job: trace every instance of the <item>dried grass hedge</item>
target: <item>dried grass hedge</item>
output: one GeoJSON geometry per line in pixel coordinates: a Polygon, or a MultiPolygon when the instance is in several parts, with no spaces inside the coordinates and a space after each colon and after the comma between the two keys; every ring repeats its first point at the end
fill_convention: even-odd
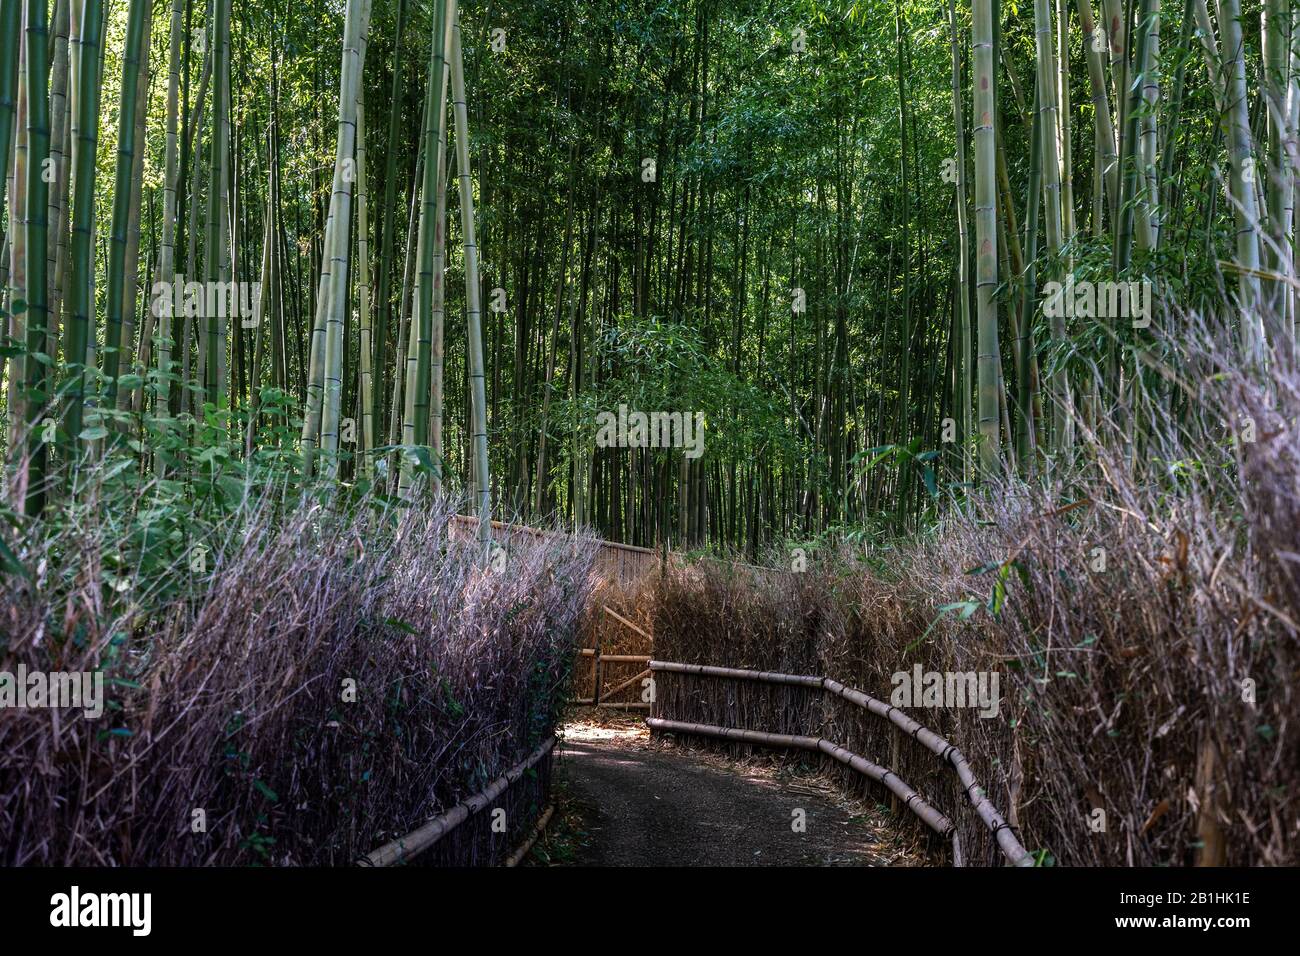
{"type": "MultiPolygon", "coordinates": [[[[507,573],[484,568],[471,543],[454,541],[448,532],[449,506],[398,513],[375,502],[340,511],[313,503],[279,515],[271,497],[245,505],[207,555],[206,570],[171,591],[108,587],[102,572],[114,545],[97,524],[59,525],[44,538],[23,542],[18,552],[34,578],[0,577],[1,670],[104,670],[110,709],[98,720],[58,710],[0,710],[0,861],[7,865],[345,865],[476,792],[529,754],[552,731],[569,679],[576,626],[588,596],[594,548],[588,540],[507,538],[507,573]]],[[[548,761],[502,798],[510,832],[493,835],[487,813],[463,826],[417,862],[471,864],[499,861],[544,805],[550,770],[548,761]]]]}
{"type": "MultiPolygon", "coordinates": [[[[1300,865],[1300,576],[1300,374],[1280,361],[1264,388],[1206,347],[1188,364],[1186,405],[1178,432],[1148,421],[1139,447],[1117,435],[1121,423],[1103,422],[1084,438],[1090,454],[1067,477],[1002,487],[922,539],[899,544],[880,562],[828,546],[806,572],[754,572],[707,562],[667,573],[656,587],[653,617],[657,659],[832,677],[887,701],[897,672],[999,672],[1000,715],[986,720],[967,707],[911,708],[908,713],[961,748],[990,797],[1041,862],[1074,865],[1300,865]]],[[[820,735],[890,767],[956,822],[970,864],[1002,864],[990,834],[968,809],[953,772],[891,726],[844,701],[806,689],[660,673],[656,714],[672,719],[781,733],[820,735]]],[[[845,785],[862,786],[856,774],[844,773],[845,785]]]]}

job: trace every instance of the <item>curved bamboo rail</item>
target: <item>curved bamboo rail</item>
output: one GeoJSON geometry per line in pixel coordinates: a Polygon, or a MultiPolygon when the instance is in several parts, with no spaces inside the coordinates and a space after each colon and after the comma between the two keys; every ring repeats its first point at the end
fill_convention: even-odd
{"type": "Polygon", "coordinates": [[[933,830],[946,839],[953,834],[955,827],[948,817],[928,803],[923,798],[892,771],[871,762],[823,738],[769,733],[670,720],[659,718],[648,718],[647,723],[652,729],[709,736],[776,747],[786,747],[823,753],[884,785],[904,801],[905,805],[933,830]]]}
{"type": "MultiPolygon", "coordinates": [[[[663,661],[650,661],[650,670],[727,679],[746,680],[762,683],[820,688],[890,721],[945,762],[953,767],[973,808],[982,821],[992,831],[1002,853],[1016,866],[1034,866],[1033,858],[1020,842],[1010,826],[991,803],[978,783],[964,755],[946,739],[923,726],[892,705],[829,678],[804,675],[797,675],[663,661]]],[[[958,851],[954,845],[954,858],[958,851]]],[[[759,732],[741,731],[750,734],[759,732]]]]}
{"type": "Polygon", "coordinates": [[[507,859],[504,864],[505,867],[516,867],[521,863],[541,835],[554,812],[555,804],[549,804],[534,825],[525,839],[520,845],[507,859]]]}
{"type": "Polygon", "coordinates": [[[550,736],[524,760],[478,793],[468,798],[409,834],[387,843],[358,860],[358,865],[380,867],[407,862],[430,847],[452,830],[492,803],[510,786],[517,782],[526,772],[547,756],[555,746],[556,738],[550,736]]]}

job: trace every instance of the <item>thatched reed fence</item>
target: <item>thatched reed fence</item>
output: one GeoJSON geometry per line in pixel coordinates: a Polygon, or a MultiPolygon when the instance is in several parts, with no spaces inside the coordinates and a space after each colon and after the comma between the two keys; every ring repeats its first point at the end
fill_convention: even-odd
{"type": "MultiPolygon", "coordinates": [[[[973,809],[992,833],[1003,854],[1015,866],[1034,866],[1033,857],[1022,845],[1013,830],[988,799],[960,751],[940,735],[935,734],[893,706],[829,678],[651,660],[651,672],[677,674],[819,690],[838,697],[888,721],[940,758],[954,770],[973,809]]],[[[665,719],[658,712],[659,706],[652,706],[652,716],[647,722],[652,730],[701,735],[755,744],[821,752],[887,787],[925,824],[946,839],[952,837],[954,864],[962,864],[961,850],[954,825],[947,817],[929,804],[893,772],[823,738],[804,735],[780,734],[665,719]]],[[[654,697],[655,704],[661,699],[657,693],[654,697]]]]}
{"type": "MultiPolygon", "coordinates": [[[[662,563],[664,556],[652,549],[609,541],[601,540],[595,542],[598,548],[593,572],[601,579],[627,588],[636,585],[662,563]]],[[[493,533],[503,532],[546,538],[558,535],[568,536],[570,531],[542,529],[492,520],[493,533]]],[[[459,540],[472,540],[477,530],[479,518],[466,515],[456,515],[451,519],[453,535],[459,540]]],[[[677,562],[677,557],[671,551],[667,556],[668,562],[677,562]]]]}

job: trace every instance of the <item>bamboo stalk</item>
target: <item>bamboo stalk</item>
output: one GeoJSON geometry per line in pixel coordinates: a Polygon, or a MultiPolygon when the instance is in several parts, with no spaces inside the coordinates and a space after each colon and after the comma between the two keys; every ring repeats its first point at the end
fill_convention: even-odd
{"type": "MultiPolygon", "coordinates": [[[[423,445],[427,442],[433,324],[433,288],[445,278],[435,272],[434,254],[439,224],[436,209],[440,181],[445,177],[444,156],[446,151],[445,120],[447,89],[449,77],[450,23],[452,14],[444,0],[435,0],[432,17],[429,66],[424,107],[423,151],[423,171],[419,188],[420,216],[415,258],[418,263],[418,274],[415,281],[414,312],[410,324],[407,355],[402,440],[406,446],[423,445]]],[[[412,480],[410,459],[404,455],[400,464],[399,492],[404,496],[409,492],[412,480]]]]}
{"type": "Polygon", "coordinates": [[[1001,447],[999,423],[1001,354],[998,338],[998,310],[995,295],[998,279],[995,101],[993,90],[994,36],[993,31],[992,0],[973,0],[973,21],[972,34],[975,86],[973,98],[974,115],[977,325],[978,329],[977,385],[981,472],[987,478],[1001,470],[1001,447]]]}
{"type": "Polygon", "coordinates": [[[351,208],[356,158],[358,100],[364,66],[367,34],[371,5],[369,0],[354,0],[347,8],[341,70],[335,165],[331,196],[330,231],[325,235],[329,269],[325,328],[323,409],[320,426],[320,449],[324,456],[323,475],[332,478],[337,475],[339,430],[341,415],[345,315],[347,306],[348,254],[351,231],[351,208]]]}
{"type": "Polygon", "coordinates": [[[1118,160],[1114,126],[1107,87],[1102,48],[1105,35],[1095,20],[1090,0],[1078,0],[1078,6],[1096,125],[1096,137],[1100,145],[1100,162],[1095,165],[1103,173],[1106,189],[1107,207],[1112,220],[1116,218],[1118,205],[1118,160]]]}
{"type": "Polygon", "coordinates": [[[73,221],[69,305],[71,322],[66,339],[64,359],[74,380],[69,392],[65,421],[68,440],[74,460],[79,457],[86,379],[86,369],[95,338],[94,251],[93,246],[95,178],[100,96],[98,70],[103,9],[102,0],[86,0],[78,34],[75,120],[78,128],[73,138],[74,150],[73,221]]]}
{"type": "MultiPolygon", "coordinates": [[[[1040,152],[1038,164],[1042,177],[1046,240],[1051,263],[1047,278],[1054,281],[1060,275],[1057,261],[1063,242],[1063,220],[1061,206],[1059,132],[1056,50],[1052,30],[1050,0],[1034,0],[1037,78],[1037,112],[1040,152]]],[[[1057,450],[1072,446],[1069,383],[1064,363],[1057,362],[1051,376],[1054,405],[1052,444],[1057,450]]],[[[1062,348],[1067,335],[1063,310],[1057,309],[1051,321],[1051,333],[1058,346],[1062,348]]]]}
{"type": "Polygon", "coordinates": [[[362,474],[371,475],[373,459],[370,453],[376,445],[374,430],[373,342],[370,292],[369,241],[369,220],[365,136],[364,86],[358,92],[356,157],[357,163],[358,268],[359,356],[359,386],[362,411],[362,427],[360,432],[359,465],[362,474]]]}
{"type": "Polygon", "coordinates": [[[959,425],[960,448],[963,482],[973,487],[974,477],[973,461],[969,451],[969,438],[974,432],[971,402],[972,386],[970,363],[972,346],[970,296],[970,245],[967,201],[966,144],[965,118],[961,92],[960,47],[955,0],[948,1],[952,65],[952,105],[954,120],[956,151],[957,228],[958,253],[957,282],[959,334],[958,339],[956,419],[959,425]]]}
{"type": "MultiPolygon", "coordinates": [[[[168,81],[166,107],[166,132],[163,189],[162,233],[155,286],[160,290],[150,309],[156,325],[158,382],[156,403],[159,414],[165,414],[168,408],[170,367],[172,355],[172,309],[163,307],[162,297],[168,295],[175,281],[175,243],[178,200],[177,196],[180,172],[178,146],[180,63],[184,8],[183,0],[173,0],[170,20],[168,81]]],[[[155,455],[155,473],[161,478],[165,472],[163,457],[155,455]]]]}
{"type": "MultiPolygon", "coordinates": [[[[210,41],[214,55],[214,79],[212,84],[211,135],[209,142],[207,228],[205,247],[205,276],[209,281],[224,282],[227,234],[224,224],[226,216],[228,187],[225,160],[229,139],[229,121],[226,106],[229,82],[229,64],[230,0],[213,0],[213,35],[210,41]]],[[[205,344],[200,356],[203,368],[203,380],[206,402],[217,409],[225,402],[224,373],[224,328],[217,315],[206,315],[202,340],[205,344]]]]}
{"type": "Polygon", "coordinates": [[[480,302],[480,281],[472,185],[469,157],[469,133],[466,106],[461,31],[455,0],[451,0],[449,7],[452,23],[452,87],[456,134],[462,233],[467,293],[468,359],[471,398],[472,436],[479,523],[478,538],[486,561],[491,541],[490,479],[486,427],[486,400],[480,302]]]}
{"type": "MultiPolygon", "coordinates": [[[[383,208],[379,226],[382,231],[380,247],[378,293],[376,305],[376,325],[374,329],[374,392],[372,400],[372,414],[379,416],[381,430],[387,372],[386,355],[392,309],[391,282],[393,267],[392,259],[396,221],[397,202],[396,198],[398,137],[402,103],[402,44],[406,18],[406,0],[398,0],[396,14],[396,36],[394,41],[390,98],[390,110],[385,157],[383,208]]],[[[396,380],[403,368],[399,361],[394,367],[396,380]]]]}
{"type": "MultiPolygon", "coordinates": [[[[27,219],[28,123],[27,116],[29,93],[28,72],[26,68],[27,48],[24,28],[17,29],[17,83],[13,127],[14,139],[10,211],[10,270],[11,304],[27,298],[27,219]]],[[[26,417],[25,403],[26,360],[16,357],[8,379],[7,399],[9,448],[17,446],[26,417]]],[[[25,343],[27,315],[15,308],[10,311],[8,333],[13,341],[25,343]]]]}
{"type": "Polygon", "coordinates": [[[46,175],[50,149],[48,82],[48,8],[46,0],[27,0],[25,35],[26,57],[28,162],[25,189],[26,221],[26,293],[27,307],[26,410],[28,429],[28,470],[26,508],[27,514],[38,514],[44,507],[47,448],[38,428],[48,396],[45,390],[45,369],[36,356],[46,351],[46,332],[49,326],[48,241],[48,209],[50,189],[46,175]]]}
{"type": "MultiPolygon", "coordinates": [[[[430,487],[435,494],[441,491],[446,465],[443,439],[445,418],[444,380],[445,362],[447,185],[450,173],[450,164],[447,160],[447,128],[444,103],[443,118],[439,125],[439,139],[438,156],[445,165],[439,176],[436,194],[434,244],[432,260],[435,279],[432,294],[431,337],[429,345],[429,441],[434,469],[430,487]]],[[[443,100],[450,82],[450,63],[444,67],[443,100]]]]}

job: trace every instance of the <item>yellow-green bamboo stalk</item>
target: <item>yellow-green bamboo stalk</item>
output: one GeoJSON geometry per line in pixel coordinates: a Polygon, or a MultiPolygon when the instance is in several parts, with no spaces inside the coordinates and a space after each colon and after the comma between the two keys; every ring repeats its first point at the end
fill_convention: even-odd
{"type": "Polygon", "coordinates": [[[1257,195],[1253,184],[1254,154],[1250,125],[1244,42],[1241,21],[1240,0],[1219,0],[1218,15],[1221,43],[1231,177],[1230,184],[1237,229],[1236,259],[1241,271],[1238,289],[1243,353],[1249,363],[1261,363],[1264,358],[1265,341],[1262,318],[1259,309],[1260,228],[1257,195]]]}
{"type": "Polygon", "coordinates": [[[1144,198],[1139,207],[1140,239],[1149,250],[1155,248],[1160,216],[1157,160],[1158,142],[1158,111],[1160,103],[1159,77],[1161,5],[1159,0],[1151,0],[1151,13],[1149,19],[1146,52],[1141,68],[1142,96],[1144,111],[1141,124],[1142,133],[1139,152],[1144,186],[1144,198]]]}
{"type": "MultiPolygon", "coordinates": [[[[1057,262],[1062,246],[1062,220],[1060,190],[1060,170],[1056,52],[1052,31],[1050,0],[1034,0],[1039,122],[1045,231],[1051,264],[1046,275],[1047,281],[1056,281],[1059,275],[1057,262]]],[[[1059,450],[1072,445],[1071,404],[1069,384],[1064,364],[1057,362],[1051,381],[1054,414],[1053,445],[1059,450]]],[[[1051,324],[1052,335],[1059,347],[1067,335],[1062,309],[1054,309],[1051,324]]]]}
{"type": "MultiPolygon", "coordinates": [[[[148,61],[152,28],[152,0],[149,13],[145,18],[142,46],[143,63],[137,79],[137,89],[135,141],[138,145],[131,166],[131,193],[126,252],[126,280],[124,284],[122,309],[123,321],[122,353],[127,361],[126,369],[141,376],[141,382],[129,389],[119,389],[116,398],[118,408],[138,407],[142,394],[144,369],[136,360],[135,335],[139,274],[139,252],[141,232],[141,208],[143,197],[143,178],[149,83],[148,61]]],[[[141,348],[147,361],[147,342],[142,340],[141,348]]]]}
{"type": "MultiPolygon", "coordinates": [[[[432,349],[433,289],[444,277],[435,274],[433,259],[437,228],[436,204],[439,180],[444,177],[445,120],[449,67],[451,9],[441,0],[434,3],[431,33],[430,64],[426,93],[423,147],[425,162],[420,190],[421,208],[417,244],[418,275],[415,281],[414,310],[410,324],[407,358],[407,377],[404,397],[403,444],[413,446],[427,441],[432,349]]],[[[411,461],[404,455],[399,480],[399,492],[408,494],[412,481],[411,461]]]]}
{"type": "MultiPolygon", "coordinates": [[[[169,41],[169,65],[166,112],[166,133],[163,190],[162,230],[156,281],[163,283],[161,295],[166,295],[175,280],[175,232],[178,202],[177,195],[178,177],[179,73],[183,30],[184,0],[172,0],[169,41]]],[[[156,299],[151,308],[156,323],[157,357],[159,376],[157,386],[157,407],[160,414],[165,414],[168,406],[169,383],[166,377],[170,369],[172,324],[170,311],[162,309],[156,299]]],[[[155,457],[156,472],[160,477],[165,472],[161,455],[155,457]]]]}
{"type": "Polygon", "coordinates": [[[972,35],[974,75],[975,216],[977,256],[976,274],[978,340],[977,379],[981,471],[987,476],[995,475],[1001,468],[1001,447],[999,422],[1001,353],[999,348],[997,305],[994,294],[998,281],[997,197],[995,144],[994,65],[992,0],[972,0],[973,14],[972,35]]]}
{"type": "MultiPolygon", "coordinates": [[[[434,280],[433,286],[430,361],[430,446],[436,468],[430,487],[436,493],[441,491],[444,462],[443,434],[444,422],[445,312],[446,240],[446,195],[450,168],[449,164],[439,176],[435,209],[435,221],[433,258],[434,280]]],[[[438,153],[440,160],[447,155],[447,128],[445,121],[440,124],[440,137],[438,153]]],[[[444,73],[444,91],[448,85],[450,65],[444,73]]]]}
{"type": "MultiPolygon", "coordinates": [[[[1106,197],[1105,205],[1113,222],[1117,214],[1119,187],[1118,155],[1114,121],[1105,73],[1105,33],[1095,19],[1090,0],[1077,0],[1094,112],[1098,156],[1094,166],[1103,175],[1106,197]]],[[[1101,225],[1101,217],[1094,214],[1093,221],[1095,235],[1101,225]]]]}
{"type": "Polygon", "coordinates": [[[49,353],[53,359],[58,353],[57,345],[61,295],[60,251],[66,236],[64,213],[66,209],[67,171],[66,143],[68,114],[67,101],[69,66],[69,0],[57,0],[52,23],[54,38],[50,86],[50,152],[52,180],[47,219],[49,226],[47,262],[49,316],[49,353]]]}
{"type": "Polygon", "coordinates": [[[456,132],[457,158],[467,298],[469,380],[471,395],[472,442],[475,466],[474,473],[479,518],[478,537],[485,559],[491,542],[490,478],[486,428],[486,405],[480,303],[479,269],[475,227],[473,191],[469,159],[469,139],[460,23],[456,10],[456,0],[451,0],[449,6],[454,27],[452,35],[452,85],[456,132]]]}
{"type": "Polygon", "coordinates": [[[28,98],[27,128],[28,164],[26,182],[26,289],[27,295],[26,420],[28,431],[27,492],[25,506],[28,514],[39,514],[45,504],[45,476],[48,448],[41,435],[40,422],[46,411],[46,368],[38,358],[47,352],[46,334],[49,322],[47,265],[48,261],[48,209],[50,186],[46,171],[50,151],[48,13],[47,0],[27,0],[24,39],[26,50],[25,74],[28,98]]]}
{"type": "MultiPolygon", "coordinates": [[[[1292,225],[1295,187],[1294,171],[1286,149],[1296,133],[1293,118],[1294,110],[1295,78],[1292,72],[1292,32],[1294,28],[1292,0],[1267,0],[1263,9],[1264,90],[1268,109],[1268,131],[1269,173],[1267,181],[1269,241],[1266,257],[1272,271],[1287,275],[1292,263],[1292,225]]],[[[1269,305],[1286,327],[1291,297],[1284,283],[1272,282],[1268,291],[1269,305]]]]}
{"type": "Polygon", "coordinates": [[[354,180],[358,98],[363,68],[370,7],[370,0],[351,0],[347,8],[341,71],[337,145],[331,201],[331,231],[326,234],[326,253],[330,266],[325,346],[323,410],[321,420],[321,451],[325,454],[324,473],[331,477],[337,474],[339,429],[341,410],[345,314],[347,302],[348,256],[351,222],[351,204],[354,180]]]}
{"type": "MultiPolygon", "coordinates": [[[[15,142],[10,210],[10,283],[13,302],[27,301],[27,238],[28,106],[27,47],[25,30],[20,30],[18,46],[18,78],[14,125],[15,142]]],[[[26,364],[15,360],[8,383],[9,447],[17,445],[25,413],[26,404],[23,396],[26,364]]],[[[23,342],[26,338],[26,312],[12,309],[9,318],[9,334],[14,341],[23,342]]]]}
{"type": "Polygon", "coordinates": [[[357,168],[358,262],[358,302],[360,343],[359,360],[359,385],[362,410],[362,426],[359,439],[359,460],[361,473],[368,476],[372,469],[371,453],[375,446],[374,426],[371,310],[369,253],[369,225],[365,133],[364,87],[359,92],[357,108],[357,137],[356,154],[357,168]]]}
{"type": "MultiPolygon", "coordinates": [[[[1063,240],[1068,245],[1073,241],[1076,231],[1073,180],[1072,115],[1069,68],[1070,62],[1069,29],[1069,0],[1056,0],[1057,34],[1057,72],[1059,149],[1063,240]]],[[[1072,272],[1072,260],[1067,260],[1065,268],[1072,272]]]]}
{"type": "Polygon", "coordinates": [[[973,460],[969,452],[969,438],[972,433],[971,378],[970,372],[971,346],[969,224],[967,205],[966,140],[965,121],[960,82],[960,43],[955,0],[948,0],[952,71],[952,107],[955,133],[956,167],[958,261],[957,267],[959,331],[958,335],[959,353],[956,364],[957,378],[957,421],[960,427],[960,450],[964,483],[969,487],[974,480],[973,460]]]}

